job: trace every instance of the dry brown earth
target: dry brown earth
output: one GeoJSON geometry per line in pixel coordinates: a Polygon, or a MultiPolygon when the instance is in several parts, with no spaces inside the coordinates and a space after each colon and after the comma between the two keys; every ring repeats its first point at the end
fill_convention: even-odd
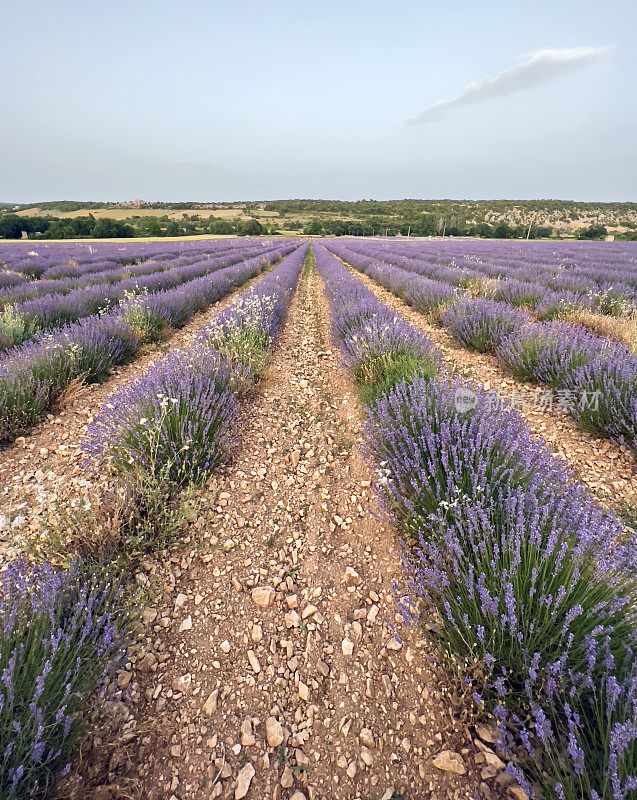
{"type": "Polygon", "coordinates": [[[145,613],[127,665],[120,675],[113,705],[121,714],[125,743],[110,754],[110,787],[102,786],[97,798],[128,796],[175,800],[222,798],[313,800],[367,800],[498,797],[508,780],[496,755],[454,714],[455,697],[433,669],[425,642],[404,630],[397,616],[392,584],[401,575],[398,533],[379,515],[372,487],[372,473],[361,457],[362,413],[329,340],[327,308],[317,273],[303,276],[279,343],[260,389],[242,420],[243,444],[231,465],[217,479],[216,494],[203,492],[190,528],[191,546],[146,564],[143,576],[158,594],[145,613]]]}

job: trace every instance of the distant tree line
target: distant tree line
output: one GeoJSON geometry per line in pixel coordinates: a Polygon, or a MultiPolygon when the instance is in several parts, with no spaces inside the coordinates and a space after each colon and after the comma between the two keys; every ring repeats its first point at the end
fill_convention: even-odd
{"type": "MultiPolygon", "coordinates": [[[[545,238],[559,235],[560,231],[546,225],[513,224],[504,220],[497,222],[478,221],[470,206],[479,204],[468,201],[361,201],[355,202],[299,200],[295,201],[275,201],[258,204],[246,203],[241,211],[241,216],[225,217],[203,217],[196,213],[183,213],[177,220],[168,216],[143,216],[131,209],[131,215],[122,221],[107,217],[96,218],[90,211],[82,216],[63,218],[54,215],[40,216],[18,216],[6,205],[0,205],[0,238],[13,239],[21,237],[51,239],[160,237],[175,237],[210,233],[220,235],[278,235],[281,227],[311,235],[340,236],[466,236],[507,239],[545,238]],[[279,219],[257,220],[254,216],[261,205],[279,214],[279,219]],[[306,215],[310,210],[314,216],[308,221],[288,218],[287,214],[300,213],[306,215]],[[436,207],[436,211],[424,213],[419,209],[424,205],[436,207]],[[330,214],[324,214],[327,208],[333,209],[330,214]],[[355,218],[358,212],[363,218],[355,218]]],[[[575,231],[578,239],[604,239],[608,230],[604,224],[593,224],[575,231]]],[[[617,239],[637,240],[636,226],[626,220],[627,233],[614,233],[617,239]]],[[[104,206],[109,204],[82,204],[66,201],[56,206],[65,205],[67,211],[74,212],[76,205],[86,211],[87,205],[104,206]]],[[[506,201],[487,201],[490,206],[507,206],[506,201]]],[[[558,201],[540,201],[546,204],[569,205],[558,201]]],[[[637,206],[627,204],[606,204],[612,206],[637,206]]]]}
{"type": "Polygon", "coordinates": [[[203,218],[197,215],[185,215],[179,220],[171,219],[167,216],[133,216],[123,221],[104,217],[96,218],[92,215],[65,218],[51,217],[20,216],[10,213],[0,215],[0,238],[9,239],[18,239],[23,237],[23,231],[29,238],[52,239],[101,238],[173,237],[211,233],[245,236],[274,235],[279,233],[277,224],[264,224],[253,218],[235,219],[203,218]]]}
{"type": "MultiPolygon", "coordinates": [[[[391,222],[375,219],[368,222],[346,221],[335,219],[314,219],[307,223],[303,229],[305,235],[346,236],[459,236],[500,239],[533,239],[553,237],[555,233],[551,226],[522,225],[512,226],[505,222],[500,222],[494,225],[483,223],[468,225],[453,218],[448,219],[434,215],[423,215],[416,219],[391,222]]],[[[601,225],[591,225],[577,231],[576,237],[581,240],[602,240],[608,235],[608,229],[601,225]]],[[[637,230],[631,230],[626,232],[613,234],[617,240],[637,241],[637,230]]],[[[291,228],[290,223],[285,226],[291,228]]]]}
{"type": "Polygon", "coordinates": [[[314,219],[307,223],[303,231],[307,235],[348,236],[372,236],[377,235],[400,236],[469,236],[485,238],[501,238],[505,239],[540,238],[550,237],[553,232],[551,227],[545,226],[526,225],[512,226],[504,222],[493,225],[485,223],[474,225],[468,225],[462,220],[456,217],[447,218],[431,214],[425,214],[412,219],[386,221],[376,218],[367,222],[347,221],[335,219],[314,219]]]}
{"type": "MultiPolygon", "coordinates": [[[[60,201],[49,201],[20,204],[16,207],[20,210],[26,210],[36,208],[43,210],[54,210],[68,212],[83,210],[100,210],[114,208],[130,207],[132,211],[136,208],[189,210],[207,208],[217,208],[216,204],[191,202],[141,202],[139,206],[130,204],[127,206],[119,202],[87,201],[77,201],[64,200],[60,201]]],[[[220,204],[219,207],[224,207],[229,204],[220,204]]]]}

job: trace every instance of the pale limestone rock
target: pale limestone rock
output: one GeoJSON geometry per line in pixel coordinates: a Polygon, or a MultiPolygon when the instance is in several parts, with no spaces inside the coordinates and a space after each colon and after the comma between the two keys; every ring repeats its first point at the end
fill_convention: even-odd
{"type": "Polygon", "coordinates": [[[442,771],[451,772],[460,775],[466,774],[466,768],[461,755],[452,751],[446,750],[440,753],[433,761],[434,766],[435,766],[442,771]]]}
{"type": "Polygon", "coordinates": [[[251,782],[255,774],[255,770],[251,763],[247,763],[239,772],[237,778],[237,784],[235,790],[235,800],[240,800],[246,796],[249,790],[251,782]]]}
{"type": "Polygon", "coordinates": [[[269,586],[263,586],[261,587],[257,587],[252,590],[251,596],[254,603],[260,607],[267,607],[273,602],[275,591],[273,587],[269,586]]]}
{"type": "Polygon", "coordinates": [[[269,747],[277,747],[283,743],[284,736],[282,726],[275,717],[269,717],[266,721],[266,736],[269,747]]]}

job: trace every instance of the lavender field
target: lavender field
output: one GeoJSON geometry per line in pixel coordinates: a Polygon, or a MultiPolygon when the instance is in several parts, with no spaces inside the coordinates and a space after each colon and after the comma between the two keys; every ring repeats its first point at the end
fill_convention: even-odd
{"type": "Polygon", "coordinates": [[[144,243],[0,243],[0,532],[3,584],[0,602],[0,797],[385,798],[455,797],[626,800],[637,796],[637,470],[637,243],[492,241],[457,239],[275,237],[144,243]]]}

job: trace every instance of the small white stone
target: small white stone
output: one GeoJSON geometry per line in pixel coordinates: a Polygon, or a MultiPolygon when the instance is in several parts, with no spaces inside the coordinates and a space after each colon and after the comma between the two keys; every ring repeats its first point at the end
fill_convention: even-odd
{"type": "Polygon", "coordinates": [[[283,743],[284,737],[282,725],[279,722],[275,717],[269,717],[266,721],[266,736],[269,747],[277,747],[283,743]]]}
{"type": "Polygon", "coordinates": [[[352,656],[354,648],[354,644],[349,638],[345,638],[342,642],[342,651],[343,655],[348,656],[352,656]]]}
{"type": "Polygon", "coordinates": [[[179,633],[190,630],[193,628],[192,618],[189,614],[189,616],[185,618],[182,622],[179,627],[179,633]]]}

